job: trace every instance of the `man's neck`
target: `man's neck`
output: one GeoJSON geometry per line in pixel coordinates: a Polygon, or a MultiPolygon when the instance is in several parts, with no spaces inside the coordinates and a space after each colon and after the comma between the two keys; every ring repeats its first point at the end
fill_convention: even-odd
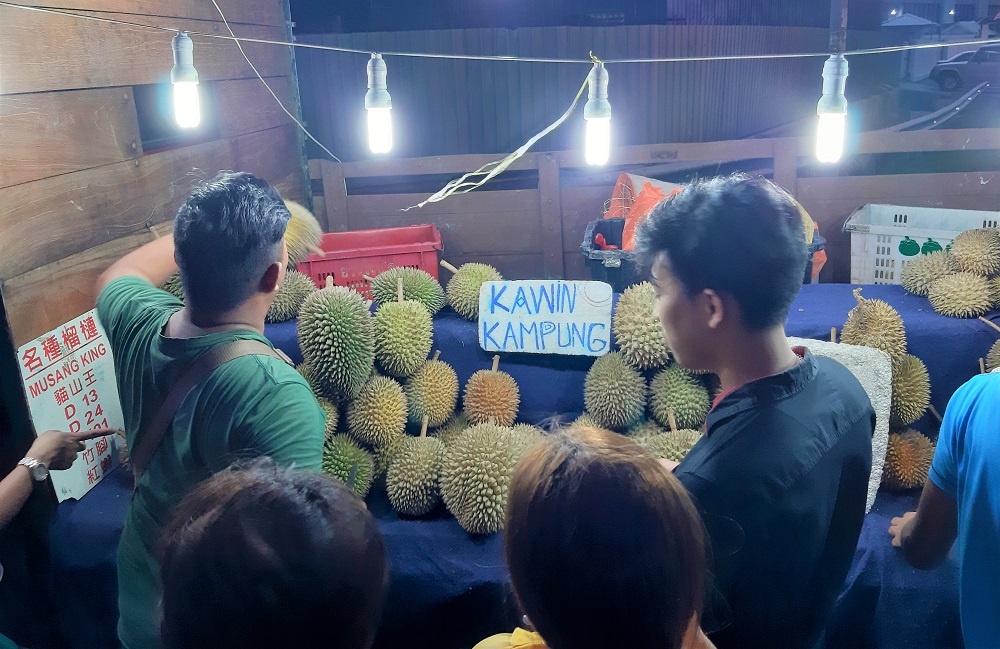
{"type": "Polygon", "coordinates": [[[219,314],[205,314],[196,312],[187,306],[174,314],[168,322],[165,333],[168,337],[185,339],[193,338],[223,331],[240,330],[252,330],[263,335],[265,317],[249,304],[244,304],[234,310],[219,314]]]}
{"type": "Polygon", "coordinates": [[[783,328],[781,325],[761,331],[753,332],[744,332],[732,339],[725,349],[719,349],[720,357],[723,361],[717,371],[723,390],[730,390],[746,384],[758,379],[782,373],[797,365],[800,359],[789,346],[783,328]]]}

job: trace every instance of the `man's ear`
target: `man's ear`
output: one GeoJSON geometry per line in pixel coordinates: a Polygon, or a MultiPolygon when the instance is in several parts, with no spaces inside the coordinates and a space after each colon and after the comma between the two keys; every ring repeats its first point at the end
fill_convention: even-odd
{"type": "Polygon", "coordinates": [[[724,302],[718,294],[713,289],[705,289],[702,294],[704,306],[706,311],[706,321],[709,328],[717,330],[724,320],[725,316],[725,309],[724,302]]]}
{"type": "Polygon", "coordinates": [[[259,289],[261,293],[273,293],[277,291],[280,286],[283,277],[284,265],[281,261],[275,261],[267,268],[261,278],[259,289]]]}

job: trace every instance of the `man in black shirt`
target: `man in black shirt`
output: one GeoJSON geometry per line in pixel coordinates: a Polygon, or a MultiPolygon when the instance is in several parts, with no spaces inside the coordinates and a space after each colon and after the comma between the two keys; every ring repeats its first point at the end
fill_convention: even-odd
{"type": "Polygon", "coordinates": [[[693,183],[675,197],[658,205],[640,227],[635,248],[652,276],[664,338],[676,361],[687,369],[712,371],[720,377],[722,390],[707,418],[705,435],[674,471],[698,505],[712,545],[714,590],[702,624],[719,649],[769,647],[812,649],[818,642],[852,560],[865,513],[875,415],[865,391],[852,374],[837,362],[788,347],[783,324],[801,284],[807,260],[802,218],[794,199],[771,182],[740,175],[693,183]]]}

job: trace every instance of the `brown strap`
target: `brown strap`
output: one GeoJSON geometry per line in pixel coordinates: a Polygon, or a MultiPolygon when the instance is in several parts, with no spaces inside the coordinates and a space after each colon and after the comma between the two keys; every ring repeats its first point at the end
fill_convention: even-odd
{"type": "Polygon", "coordinates": [[[290,365],[291,361],[285,354],[258,340],[248,339],[230,342],[213,348],[197,357],[194,361],[179,377],[174,383],[149,426],[142,431],[129,451],[129,457],[133,470],[136,488],[148,463],[160,445],[182,401],[195,386],[220,366],[241,357],[251,355],[261,355],[276,358],[290,365]]]}

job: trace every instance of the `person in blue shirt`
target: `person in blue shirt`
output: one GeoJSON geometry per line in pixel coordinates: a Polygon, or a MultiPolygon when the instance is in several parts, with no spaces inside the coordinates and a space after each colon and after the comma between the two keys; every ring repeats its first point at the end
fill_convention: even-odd
{"type": "Polygon", "coordinates": [[[918,569],[931,569],[943,562],[957,538],[960,573],[960,612],[963,635],[967,649],[995,647],[1000,640],[1000,565],[996,562],[1000,551],[1000,374],[992,373],[974,377],[955,392],[948,404],[937,443],[935,455],[916,511],[891,520],[892,545],[901,548],[908,563],[918,569]]]}

